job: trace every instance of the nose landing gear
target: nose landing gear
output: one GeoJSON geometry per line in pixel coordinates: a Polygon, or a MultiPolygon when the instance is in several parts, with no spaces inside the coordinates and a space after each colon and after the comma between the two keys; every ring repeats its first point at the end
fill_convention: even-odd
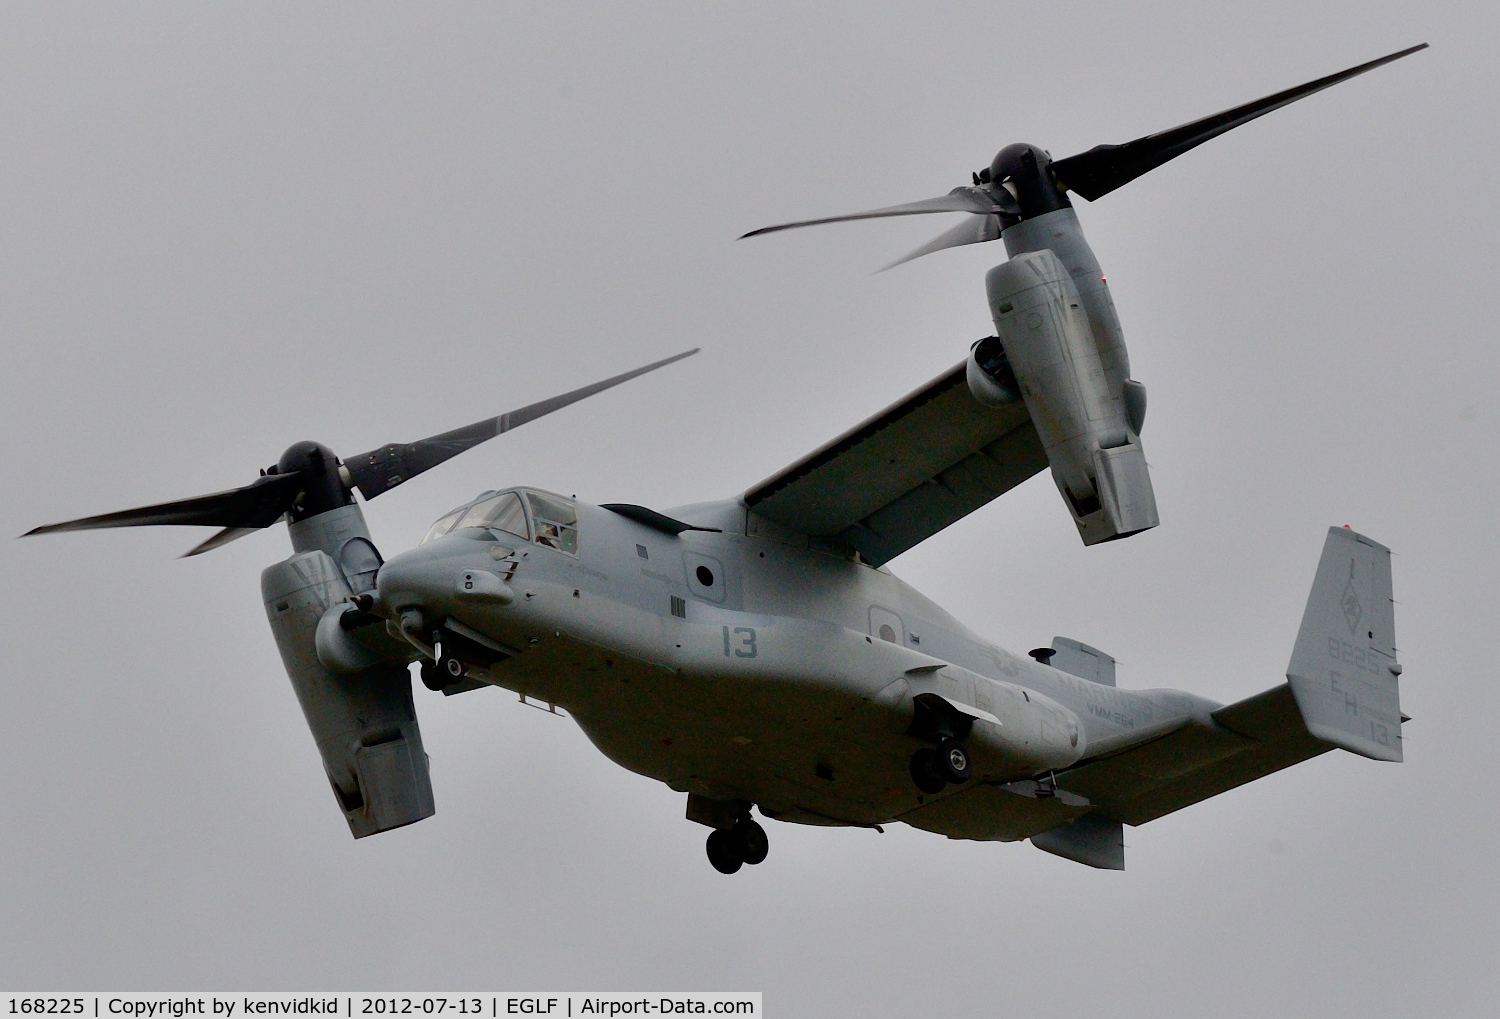
{"type": "Polygon", "coordinates": [[[769,846],[768,839],[763,827],[747,816],[737,823],[730,833],[736,838],[743,853],[744,863],[754,866],[761,863],[767,858],[769,846]]]}
{"type": "Polygon", "coordinates": [[[426,688],[435,692],[441,692],[443,688],[452,681],[434,662],[423,660],[420,666],[420,675],[422,683],[426,688]]]}
{"type": "Polygon", "coordinates": [[[710,862],[717,871],[726,874],[736,873],[744,864],[756,865],[764,861],[768,854],[768,838],[763,828],[746,814],[740,817],[730,829],[714,829],[707,838],[706,849],[710,862]]]}
{"type": "Polygon", "coordinates": [[[421,681],[427,688],[436,692],[440,692],[451,686],[464,680],[468,671],[466,665],[459,659],[445,654],[439,662],[423,661],[420,668],[421,681]]]}

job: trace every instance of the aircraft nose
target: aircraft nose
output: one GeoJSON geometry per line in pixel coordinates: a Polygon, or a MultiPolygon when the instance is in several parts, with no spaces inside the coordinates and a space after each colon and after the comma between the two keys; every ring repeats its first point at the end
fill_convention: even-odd
{"type": "Polygon", "coordinates": [[[435,559],[419,549],[396,556],[383,565],[377,577],[377,590],[380,601],[397,612],[419,607],[448,610],[460,604],[505,606],[515,601],[515,592],[499,573],[453,558],[435,559]]]}
{"type": "Polygon", "coordinates": [[[398,611],[433,601],[441,589],[440,578],[453,572],[452,566],[446,570],[419,549],[393,557],[383,564],[376,578],[377,594],[382,603],[398,611]]]}

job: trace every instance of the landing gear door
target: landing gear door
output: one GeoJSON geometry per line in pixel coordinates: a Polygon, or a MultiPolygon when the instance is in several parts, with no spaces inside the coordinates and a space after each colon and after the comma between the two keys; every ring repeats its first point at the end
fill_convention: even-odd
{"type": "Polygon", "coordinates": [[[905,632],[902,620],[895,612],[879,607],[871,607],[869,611],[869,633],[874,637],[904,646],[905,642],[905,632]]]}

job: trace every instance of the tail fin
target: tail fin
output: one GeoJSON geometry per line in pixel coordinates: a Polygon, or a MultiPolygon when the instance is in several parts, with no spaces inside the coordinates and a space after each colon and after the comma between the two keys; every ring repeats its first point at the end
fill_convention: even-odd
{"type": "Polygon", "coordinates": [[[1286,675],[1306,729],[1317,739],[1374,760],[1401,762],[1402,756],[1398,677],[1402,669],[1395,657],[1390,549],[1345,527],[1330,528],[1286,675]]]}

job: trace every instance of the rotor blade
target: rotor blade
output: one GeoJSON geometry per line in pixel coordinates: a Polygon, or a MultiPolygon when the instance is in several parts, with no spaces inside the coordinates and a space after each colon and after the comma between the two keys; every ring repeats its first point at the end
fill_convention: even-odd
{"type": "Polygon", "coordinates": [[[1211,139],[1274,110],[1348,79],[1426,48],[1429,44],[1423,43],[1383,57],[1175,128],[1142,137],[1120,145],[1101,145],[1082,153],[1053,162],[1051,168],[1058,181],[1070,190],[1092,201],[1174,158],[1211,139]]]}
{"type": "Polygon", "coordinates": [[[346,459],[344,463],[352,481],[369,500],[479,444],[507,431],[639,376],[698,353],[701,348],[693,349],[605,380],[504,414],[408,444],[392,444],[346,459]]]}
{"type": "Polygon", "coordinates": [[[999,217],[995,215],[974,215],[920,247],[883,267],[880,273],[930,253],[948,248],[996,240],[1002,235],[999,217]]]}
{"type": "Polygon", "coordinates": [[[959,187],[945,196],[869,211],[839,216],[781,224],[757,229],[742,235],[741,239],[793,228],[865,219],[947,212],[966,212],[978,214],[993,214],[997,212],[1018,213],[1019,207],[1009,192],[1002,188],[989,190],[973,187],[959,187]]]}
{"type": "Polygon", "coordinates": [[[254,533],[261,528],[243,527],[231,527],[223,529],[178,558],[184,558],[195,556],[222,546],[241,537],[254,533]]]}
{"type": "MultiPolygon", "coordinates": [[[[194,498],[90,517],[39,527],[27,532],[25,536],[80,530],[153,525],[206,525],[247,531],[266,527],[278,520],[296,501],[302,489],[301,472],[263,476],[250,486],[194,498]]],[[[194,552],[208,550],[202,546],[194,552]]]]}

